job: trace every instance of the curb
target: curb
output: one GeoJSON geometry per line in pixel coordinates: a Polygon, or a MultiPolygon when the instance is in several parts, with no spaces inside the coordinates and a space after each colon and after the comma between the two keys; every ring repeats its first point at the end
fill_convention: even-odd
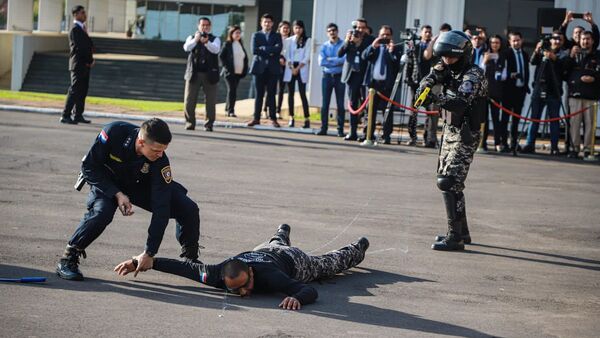
{"type": "MultiPolygon", "coordinates": [[[[215,121],[214,127],[231,128],[252,128],[257,130],[276,131],[304,134],[314,134],[315,130],[311,128],[293,128],[285,127],[277,128],[267,125],[258,125],[254,127],[248,127],[246,123],[236,122],[231,122],[215,121]]],[[[0,110],[53,115],[58,115],[62,114],[62,110],[57,108],[47,108],[13,105],[0,105],[0,110]]],[[[125,114],[90,111],[85,111],[84,116],[91,118],[109,118],[122,120],[145,121],[151,117],[148,115],[141,115],[125,114]]],[[[161,119],[168,123],[184,125],[186,121],[182,118],[166,117],[161,117],[161,119]]],[[[334,131],[328,131],[328,136],[335,136],[338,134],[334,131]]]]}

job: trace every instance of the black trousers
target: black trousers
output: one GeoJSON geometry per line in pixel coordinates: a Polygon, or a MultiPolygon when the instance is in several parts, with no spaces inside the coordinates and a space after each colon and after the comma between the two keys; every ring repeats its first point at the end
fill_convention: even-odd
{"type": "MultiPolygon", "coordinates": [[[[390,138],[393,130],[393,117],[394,119],[393,106],[385,117],[385,110],[387,105],[385,101],[376,94],[374,97],[374,119],[377,115],[377,110],[381,110],[384,114],[383,129],[383,138],[386,139],[390,138]]],[[[386,81],[375,81],[375,80],[371,82],[371,88],[375,89],[376,91],[380,92],[388,98],[391,94],[391,88],[386,87],[386,81]]],[[[375,127],[375,120],[372,132],[371,139],[373,139],[375,127]]],[[[365,136],[367,130],[365,128],[365,136]]]]}
{"type": "Polygon", "coordinates": [[[71,83],[67,94],[64,111],[63,112],[63,117],[70,117],[73,112],[75,117],[81,117],[85,109],[85,100],[88,93],[90,74],[90,70],[88,67],[71,71],[71,83]]]}
{"type": "MultiPolygon", "coordinates": [[[[70,245],[82,250],[86,248],[96,239],[100,236],[105,229],[112,221],[117,207],[117,203],[115,197],[108,197],[99,191],[95,187],[91,187],[88,197],[87,204],[87,211],[69,242],[70,245]]],[[[176,237],[182,248],[182,252],[190,251],[197,255],[199,236],[200,221],[198,205],[187,196],[187,190],[177,182],[173,182],[171,201],[171,218],[176,218],[176,237]]],[[[148,211],[152,212],[149,190],[133,190],[124,192],[130,199],[131,203],[148,211]]]]}
{"type": "MultiPolygon", "coordinates": [[[[353,109],[358,109],[363,102],[365,98],[365,88],[362,83],[361,78],[353,79],[355,75],[353,75],[351,79],[347,83],[347,87],[350,103],[353,109]]],[[[350,113],[350,136],[357,136],[357,128],[359,123],[359,119],[363,116],[363,111],[358,114],[354,114],[350,113]]]]}
{"type": "Polygon", "coordinates": [[[278,79],[281,74],[272,74],[268,69],[263,73],[254,75],[256,90],[256,96],[254,108],[254,120],[260,120],[260,115],[263,104],[263,100],[265,97],[265,89],[266,91],[266,103],[269,108],[269,115],[271,120],[276,120],[276,110],[275,97],[278,79]]]}
{"type": "Polygon", "coordinates": [[[237,74],[230,74],[225,77],[227,90],[227,96],[225,109],[228,114],[234,114],[234,110],[237,97],[237,89],[240,81],[242,77],[237,74]]]}
{"type": "MultiPolygon", "coordinates": [[[[500,127],[502,135],[501,140],[501,144],[508,146],[507,130],[509,118],[511,119],[510,133],[511,139],[511,149],[515,149],[518,145],[517,144],[517,140],[519,132],[518,128],[519,126],[520,118],[515,117],[503,112],[500,121],[500,127]]],[[[502,102],[504,107],[520,115],[522,114],[523,105],[526,93],[525,89],[523,89],[522,93],[504,93],[502,102]]]]}
{"type": "MultiPolygon", "coordinates": [[[[300,95],[303,109],[304,117],[308,119],[309,115],[308,102],[306,94],[306,83],[303,83],[299,72],[297,75],[293,75],[290,81],[287,83],[288,87],[288,97],[289,113],[292,118],[294,115],[294,104],[295,84],[297,81],[298,85],[298,91],[300,95]]],[[[298,67],[298,63],[294,63],[294,67],[298,67]]]]}

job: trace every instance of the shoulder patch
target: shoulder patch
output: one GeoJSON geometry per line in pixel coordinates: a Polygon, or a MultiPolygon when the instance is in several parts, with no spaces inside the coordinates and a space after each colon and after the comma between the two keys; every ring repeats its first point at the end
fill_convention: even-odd
{"type": "Polygon", "coordinates": [[[160,170],[163,178],[167,184],[171,183],[172,179],[172,175],[170,166],[166,166],[160,170]]]}
{"type": "Polygon", "coordinates": [[[444,65],[440,63],[436,64],[433,68],[437,71],[443,71],[444,69],[444,65]]]}
{"type": "Polygon", "coordinates": [[[98,135],[98,139],[99,139],[101,143],[105,144],[107,143],[109,138],[107,134],[104,130],[101,130],[100,134],[98,135]]]}

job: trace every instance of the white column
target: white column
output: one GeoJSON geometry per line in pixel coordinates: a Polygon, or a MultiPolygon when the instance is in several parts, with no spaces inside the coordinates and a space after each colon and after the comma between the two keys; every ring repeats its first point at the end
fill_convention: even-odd
{"type": "Polygon", "coordinates": [[[126,18],[125,14],[126,12],[126,0],[108,0],[108,24],[107,31],[112,32],[122,32],[124,33],[127,29],[126,18]]]}
{"type": "Polygon", "coordinates": [[[38,28],[39,31],[60,32],[61,27],[61,23],[63,15],[62,10],[63,0],[40,0],[39,3],[38,28]]]}
{"type": "Polygon", "coordinates": [[[292,4],[292,0],[283,0],[282,19],[282,20],[291,21],[291,14],[292,4]]]}
{"type": "MultiPolygon", "coordinates": [[[[322,103],[322,93],[321,89],[322,73],[321,69],[318,63],[318,56],[322,44],[328,40],[326,32],[326,26],[331,22],[336,23],[339,27],[339,32],[340,38],[344,38],[347,30],[351,28],[352,21],[362,16],[362,0],[315,0],[313,8],[313,26],[311,34],[312,40],[312,53],[310,65],[310,74],[308,86],[309,96],[309,105],[313,107],[321,107],[322,103]]],[[[335,98],[335,94],[332,94],[330,107],[337,109],[335,98]]]]}
{"type": "Polygon", "coordinates": [[[72,14],[72,10],[75,6],[80,5],[84,7],[88,16],[88,22],[89,20],[89,14],[88,1],[86,0],[66,0],[65,7],[65,16],[67,24],[66,31],[70,30],[73,24],[74,19],[72,14]]]}
{"type": "Polygon", "coordinates": [[[89,7],[87,11],[88,17],[88,21],[87,26],[89,32],[107,32],[108,24],[108,0],[89,0],[89,7]]]}
{"type": "Polygon", "coordinates": [[[33,0],[8,0],[8,6],[7,29],[9,31],[33,31],[33,0]]]}

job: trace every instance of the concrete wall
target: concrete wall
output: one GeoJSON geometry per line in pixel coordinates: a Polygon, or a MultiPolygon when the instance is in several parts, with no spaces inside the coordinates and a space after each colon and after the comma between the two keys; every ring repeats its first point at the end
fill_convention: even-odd
{"type": "Polygon", "coordinates": [[[38,28],[39,31],[60,32],[61,28],[61,23],[63,16],[62,8],[63,0],[40,0],[39,3],[38,28]]]}
{"type": "Polygon", "coordinates": [[[87,21],[88,32],[107,32],[108,24],[108,9],[109,5],[107,0],[90,0],[89,3],[89,7],[87,11],[88,16],[87,21]]]}
{"type": "Polygon", "coordinates": [[[406,23],[407,26],[412,26],[414,19],[420,19],[420,25],[428,24],[434,27],[434,34],[437,33],[437,28],[444,22],[448,23],[455,29],[463,30],[462,29],[464,17],[465,0],[429,0],[425,1],[419,0],[408,0],[407,6],[406,23]]]}
{"type": "Polygon", "coordinates": [[[127,29],[126,20],[126,0],[108,0],[108,21],[107,32],[120,32],[124,33],[127,29]]]}
{"type": "Polygon", "coordinates": [[[33,31],[33,0],[8,0],[8,7],[7,30],[12,31],[33,31]]]}
{"type": "Polygon", "coordinates": [[[34,53],[37,52],[60,51],[68,51],[68,37],[63,34],[42,34],[20,33],[16,33],[12,35],[12,60],[11,65],[12,71],[11,84],[10,89],[16,91],[20,90],[23,82],[27,73],[28,68],[34,53]]]}
{"type": "Polygon", "coordinates": [[[0,32],[0,88],[7,89],[5,88],[10,88],[11,75],[12,65],[12,52],[13,34],[8,32],[0,32]]]}
{"type": "MultiPolygon", "coordinates": [[[[335,22],[339,27],[339,33],[342,39],[347,30],[351,28],[351,22],[362,15],[363,0],[315,0],[313,7],[313,28],[310,35],[312,38],[312,54],[310,66],[310,75],[308,84],[309,98],[309,105],[313,107],[321,107],[322,103],[321,83],[322,79],[322,72],[318,62],[318,57],[321,45],[328,40],[326,32],[326,26],[331,22],[335,22]]],[[[331,102],[335,104],[335,93],[331,102]]],[[[332,104],[331,107],[337,109],[336,105],[332,104]]]]}

